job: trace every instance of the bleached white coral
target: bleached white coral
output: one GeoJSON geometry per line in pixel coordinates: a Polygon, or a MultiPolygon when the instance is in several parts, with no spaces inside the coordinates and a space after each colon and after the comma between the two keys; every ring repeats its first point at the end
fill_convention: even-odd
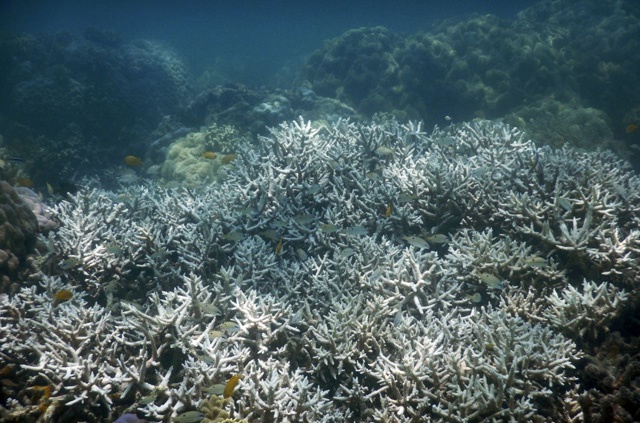
{"type": "Polygon", "coordinates": [[[640,179],[609,154],[537,147],[518,130],[497,122],[479,121],[424,133],[419,124],[358,124],[343,120],[324,128],[301,119],[273,129],[257,146],[239,144],[236,157],[221,183],[192,189],[166,189],[153,184],[125,187],[117,193],[86,189],[53,207],[62,227],[48,237],[52,252],[43,271],[59,276],[40,279],[62,281],[80,294],[70,302],[51,307],[47,285],[26,288],[9,301],[0,302],[1,359],[26,365],[21,376],[29,382],[45,377],[72,406],[99,403],[106,410],[114,407],[113,397],[152,418],[167,420],[182,412],[194,410],[233,375],[243,375],[225,408],[233,417],[268,420],[459,421],[554,420],[553,410],[568,409],[577,388],[570,369],[581,355],[573,341],[585,332],[602,331],[635,285],[640,259],[637,225],[640,221],[640,179]],[[575,287],[576,276],[608,282],[575,287]]]}
{"type": "Polygon", "coordinates": [[[606,282],[598,284],[592,281],[584,280],[581,290],[569,285],[562,289],[559,294],[555,289],[548,298],[550,306],[544,313],[549,322],[558,329],[564,332],[573,334],[583,338],[594,338],[608,331],[608,325],[618,314],[622,306],[629,297],[627,293],[606,282]]]}

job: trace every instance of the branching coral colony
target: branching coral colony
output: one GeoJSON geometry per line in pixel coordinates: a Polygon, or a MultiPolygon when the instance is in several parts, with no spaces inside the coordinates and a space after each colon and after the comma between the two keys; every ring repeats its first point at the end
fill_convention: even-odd
{"type": "MultiPolygon", "coordinates": [[[[419,123],[358,125],[344,120],[322,128],[301,120],[279,126],[257,147],[243,146],[221,182],[196,189],[165,189],[154,183],[111,192],[88,188],[52,208],[62,227],[48,236],[51,251],[33,285],[0,302],[0,359],[4,368],[12,368],[21,388],[4,387],[3,418],[46,411],[60,420],[69,415],[98,420],[132,410],[153,420],[169,421],[184,412],[223,407],[225,416],[252,421],[573,421],[581,418],[577,400],[580,390],[571,370],[581,354],[575,342],[600,335],[626,302],[638,279],[640,252],[640,179],[610,153],[536,147],[517,130],[496,122],[480,121],[425,133],[419,123]],[[232,398],[223,399],[220,388],[232,375],[242,375],[232,398]],[[54,302],[50,298],[64,288],[74,292],[69,302],[54,302]],[[50,395],[33,393],[45,385],[50,395]]],[[[193,420],[217,418],[198,412],[187,415],[193,420]]]]}

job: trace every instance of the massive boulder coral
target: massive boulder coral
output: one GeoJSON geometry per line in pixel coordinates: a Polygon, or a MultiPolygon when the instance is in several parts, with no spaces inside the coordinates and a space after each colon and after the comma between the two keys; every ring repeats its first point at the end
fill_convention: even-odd
{"type": "MultiPolygon", "coordinates": [[[[21,197],[6,181],[0,181],[0,273],[8,274],[14,272],[17,268],[21,260],[25,258],[28,253],[32,252],[35,245],[38,231],[38,221],[30,206],[21,197]]],[[[2,283],[7,282],[4,275],[2,283]]]]}
{"type": "MultiPolygon", "coordinates": [[[[474,118],[501,118],[509,114],[529,125],[529,134],[540,142],[546,142],[549,131],[544,129],[555,110],[570,120],[569,124],[559,120],[557,130],[570,135],[562,141],[610,147],[614,135],[623,136],[625,127],[635,121],[630,120],[640,94],[634,79],[640,70],[637,52],[640,21],[631,1],[585,1],[576,6],[574,1],[546,0],[522,12],[513,21],[489,15],[440,22],[424,32],[402,36],[380,27],[353,29],[328,42],[309,57],[302,70],[301,80],[319,93],[343,101],[365,115],[384,111],[401,118],[423,119],[430,124],[444,124],[446,115],[458,122],[474,118]]],[[[552,133],[556,145],[560,137],[552,133]]]]}
{"type": "Polygon", "coordinates": [[[175,51],[164,44],[152,41],[119,42],[114,34],[93,30],[81,36],[65,33],[30,35],[3,34],[0,44],[0,53],[4,78],[0,82],[0,114],[3,120],[3,133],[6,146],[16,155],[25,157],[32,179],[39,181],[48,181],[54,186],[78,173],[88,173],[92,170],[112,166],[128,154],[140,154],[144,149],[142,144],[165,115],[177,115],[185,108],[192,94],[190,74],[185,64],[175,51]]]}

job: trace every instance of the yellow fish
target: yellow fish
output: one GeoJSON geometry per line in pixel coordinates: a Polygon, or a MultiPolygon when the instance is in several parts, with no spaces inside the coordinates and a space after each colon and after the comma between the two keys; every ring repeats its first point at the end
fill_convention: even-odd
{"type": "Polygon", "coordinates": [[[202,156],[207,159],[212,160],[213,160],[217,158],[217,154],[214,152],[209,151],[205,151],[202,156]]]}
{"type": "Polygon", "coordinates": [[[635,132],[638,128],[638,125],[634,124],[630,124],[626,127],[625,132],[628,134],[635,132]]]}
{"type": "Polygon", "coordinates": [[[391,214],[392,210],[392,208],[391,203],[389,203],[386,209],[385,214],[385,218],[389,218],[391,214]]]}
{"type": "Polygon", "coordinates": [[[18,178],[17,182],[21,187],[32,188],[36,185],[35,184],[30,178],[20,177],[22,178],[18,178]]]}
{"type": "Polygon", "coordinates": [[[228,398],[232,396],[235,389],[238,384],[241,377],[240,373],[236,375],[232,376],[227,382],[224,388],[223,394],[223,398],[228,398]]]}
{"type": "Polygon", "coordinates": [[[221,163],[226,165],[230,163],[237,158],[237,154],[228,154],[224,156],[223,156],[221,160],[221,163]]]}
{"type": "Polygon", "coordinates": [[[275,251],[276,255],[280,255],[281,253],[283,241],[283,238],[281,237],[276,246],[275,251]]]}
{"type": "Polygon", "coordinates": [[[73,296],[73,292],[67,289],[63,289],[58,291],[53,295],[53,305],[56,306],[61,303],[69,301],[73,296]]]}
{"type": "Polygon", "coordinates": [[[128,166],[133,167],[138,167],[142,165],[142,161],[141,159],[137,157],[132,155],[129,155],[123,158],[123,162],[128,166]]]}

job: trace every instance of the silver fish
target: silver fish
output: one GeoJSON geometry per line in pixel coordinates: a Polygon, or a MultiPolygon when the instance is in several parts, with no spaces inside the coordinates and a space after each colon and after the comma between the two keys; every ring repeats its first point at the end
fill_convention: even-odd
{"type": "Polygon", "coordinates": [[[424,239],[418,236],[413,235],[409,235],[407,236],[403,236],[402,239],[406,241],[409,244],[415,247],[420,248],[430,248],[430,246],[428,242],[424,239]]]}

